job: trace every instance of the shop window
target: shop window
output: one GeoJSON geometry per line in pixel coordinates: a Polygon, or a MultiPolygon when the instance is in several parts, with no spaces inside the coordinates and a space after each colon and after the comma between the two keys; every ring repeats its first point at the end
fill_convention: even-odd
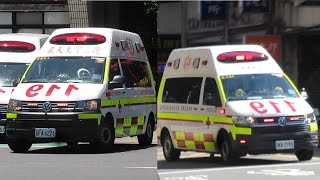
{"type": "Polygon", "coordinates": [[[50,24],[48,25],[57,24],[68,24],[70,23],[69,14],[68,12],[44,12],[44,24],[50,24]]]}
{"type": "Polygon", "coordinates": [[[10,12],[0,12],[0,25],[11,25],[12,23],[12,13],[10,12]]]}
{"type": "Polygon", "coordinates": [[[29,12],[25,13],[16,13],[16,21],[18,25],[29,25],[42,24],[42,13],[32,12],[29,12]]]}

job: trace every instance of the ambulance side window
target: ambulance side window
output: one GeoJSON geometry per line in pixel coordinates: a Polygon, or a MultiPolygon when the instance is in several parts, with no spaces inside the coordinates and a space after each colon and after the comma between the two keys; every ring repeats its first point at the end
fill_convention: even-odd
{"type": "MultiPolygon", "coordinates": [[[[117,59],[113,59],[110,61],[109,74],[109,82],[113,80],[114,76],[119,75],[121,75],[120,67],[117,59]]],[[[109,86],[108,85],[109,89],[113,89],[111,88],[113,87],[109,86]]]]}
{"type": "Polygon", "coordinates": [[[120,61],[123,72],[123,74],[126,78],[127,80],[126,87],[151,87],[151,82],[147,66],[146,62],[144,62],[133,60],[125,59],[121,59],[120,61]]]}
{"type": "Polygon", "coordinates": [[[204,78],[198,77],[190,77],[186,78],[174,78],[166,79],[166,80],[163,92],[162,99],[163,102],[172,103],[178,103],[195,104],[199,104],[200,91],[201,87],[202,79],[204,78]]]}
{"type": "Polygon", "coordinates": [[[203,105],[211,105],[215,106],[220,107],[222,106],[220,97],[218,89],[216,82],[214,78],[206,78],[205,83],[203,99],[203,105]]]}

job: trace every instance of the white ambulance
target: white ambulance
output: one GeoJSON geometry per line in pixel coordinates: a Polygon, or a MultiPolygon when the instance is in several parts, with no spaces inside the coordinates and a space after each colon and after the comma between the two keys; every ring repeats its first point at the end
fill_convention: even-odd
{"type": "Polygon", "coordinates": [[[178,160],[181,151],[197,151],[220,154],[224,161],[229,162],[247,154],[254,154],[288,152],[294,152],[299,160],[310,160],[313,155],[313,149],[318,143],[318,128],[315,116],[312,108],[302,97],[292,82],[266,50],[262,47],[257,45],[226,45],[220,46],[197,47],[173,50],[169,56],[159,90],[157,105],[158,131],[158,136],[163,147],[163,152],[166,160],[178,160]]]}
{"type": "Polygon", "coordinates": [[[153,133],[156,127],[156,102],[154,81],[144,46],[138,34],[109,28],[67,28],[54,31],[42,48],[38,57],[30,66],[12,95],[8,106],[7,121],[7,137],[9,147],[15,152],[27,152],[33,143],[52,142],[65,142],[69,145],[75,145],[79,142],[87,142],[109,148],[114,142],[115,137],[137,136],[140,144],[146,145],[151,144],[153,133]]]}
{"type": "Polygon", "coordinates": [[[5,142],[5,127],[7,107],[11,94],[14,90],[20,79],[30,63],[36,58],[37,54],[41,47],[50,35],[41,34],[19,33],[14,33],[12,34],[1,34],[0,37],[0,142],[3,143],[5,142]]]}

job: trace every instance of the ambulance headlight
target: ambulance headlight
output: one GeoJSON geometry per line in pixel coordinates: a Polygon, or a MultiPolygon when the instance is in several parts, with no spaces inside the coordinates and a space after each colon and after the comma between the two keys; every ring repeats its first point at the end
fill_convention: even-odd
{"type": "Polygon", "coordinates": [[[236,116],[232,116],[233,121],[235,125],[245,126],[249,126],[255,122],[254,118],[252,117],[246,117],[236,116]]]}
{"type": "Polygon", "coordinates": [[[79,101],[75,103],[75,109],[79,111],[97,111],[99,108],[100,101],[96,100],[86,100],[84,101],[79,101]]]}
{"type": "Polygon", "coordinates": [[[8,105],[8,110],[11,111],[20,111],[22,107],[22,105],[21,101],[16,100],[12,99],[10,99],[8,105]]]}
{"type": "Polygon", "coordinates": [[[314,113],[310,113],[310,114],[305,115],[305,123],[312,123],[316,121],[316,117],[314,113]]]}

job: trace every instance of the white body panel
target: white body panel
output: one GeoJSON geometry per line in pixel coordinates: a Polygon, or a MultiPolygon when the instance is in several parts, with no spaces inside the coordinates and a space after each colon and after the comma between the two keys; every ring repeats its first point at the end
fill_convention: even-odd
{"type": "MultiPolygon", "coordinates": [[[[20,83],[13,94],[12,99],[25,102],[33,101],[40,102],[76,102],[86,100],[100,100],[101,104],[101,114],[105,117],[107,113],[111,113],[116,123],[117,119],[139,118],[143,117],[147,119],[151,113],[155,114],[156,110],[156,103],[130,103],[129,99],[139,102],[139,98],[155,97],[155,87],[140,87],[128,88],[124,87],[111,90],[108,89],[109,77],[109,68],[110,60],[115,59],[122,59],[147,62],[148,60],[147,55],[139,35],[129,32],[114,29],[104,28],[67,28],[65,29],[59,29],[53,32],[42,48],[38,56],[40,61],[46,59],[45,61],[50,61],[50,57],[59,57],[63,58],[74,57],[88,57],[92,59],[99,57],[103,58],[105,64],[104,69],[104,78],[102,84],[68,83],[20,83]],[[105,37],[106,41],[100,44],[86,45],[88,44],[53,44],[49,41],[54,37],[60,35],[67,35],[74,33],[86,33],[99,35],[105,37]],[[126,41],[128,44],[128,48],[123,48],[120,41],[126,41]],[[70,94],[66,95],[67,91],[70,86],[75,87],[70,94]],[[135,44],[139,44],[144,49],[139,51],[135,44]],[[37,89],[41,86],[41,91],[37,89]],[[113,103],[118,100],[117,104],[113,103]],[[104,106],[103,103],[108,104],[104,106]]],[[[145,126],[148,120],[144,121],[145,126]]],[[[84,111],[84,113],[93,113],[84,111]]],[[[64,68],[62,67],[53,67],[56,68],[64,68]]],[[[100,114],[97,110],[96,114],[100,114]]]]}
{"type": "MultiPolygon", "coordinates": [[[[199,77],[204,79],[201,84],[199,103],[192,105],[185,103],[175,103],[161,102],[164,92],[159,91],[157,112],[163,116],[158,119],[158,126],[159,134],[165,128],[169,130],[172,141],[175,138],[173,132],[213,134],[215,142],[217,137],[219,130],[223,129],[230,133],[233,123],[230,116],[251,117],[255,118],[262,117],[272,117],[299,116],[314,113],[312,108],[302,97],[291,98],[240,100],[227,101],[223,99],[221,87],[223,88],[220,77],[225,76],[256,74],[281,74],[282,77],[284,73],[280,67],[267,51],[263,47],[256,45],[226,45],[222,46],[210,46],[176,49],[172,51],[168,59],[164,72],[160,89],[164,90],[165,86],[164,81],[171,78],[199,77]],[[227,63],[218,61],[217,56],[223,53],[237,51],[251,51],[265,54],[269,60],[251,62],[227,63]],[[215,78],[222,103],[222,107],[203,105],[204,89],[205,78],[215,78]],[[229,118],[228,123],[218,123],[213,125],[209,123],[206,127],[206,121],[208,117],[223,118],[229,118]],[[194,67],[193,63],[195,59],[199,59],[199,67],[194,67]],[[178,68],[174,68],[176,62],[180,61],[178,68]],[[222,108],[225,113],[219,113],[222,108]],[[171,114],[172,118],[164,114],[171,114]],[[193,116],[194,120],[187,119],[193,116]],[[260,107],[255,109],[255,106],[260,107]]],[[[175,148],[189,150],[186,148],[176,147],[175,148]]],[[[198,149],[196,151],[203,151],[198,149]]]]}
{"type": "MultiPolygon", "coordinates": [[[[50,35],[43,34],[39,34],[19,33],[15,33],[13,34],[1,34],[0,37],[0,41],[20,41],[30,43],[34,45],[35,46],[35,50],[31,52],[0,52],[0,63],[21,63],[25,64],[32,63],[32,62],[37,56],[41,47],[50,35]]],[[[7,104],[10,98],[10,96],[14,89],[14,87],[0,87],[3,91],[0,90],[0,104],[7,104]],[[1,92],[5,91],[5,93],[1,93],[1,92]]]]}

